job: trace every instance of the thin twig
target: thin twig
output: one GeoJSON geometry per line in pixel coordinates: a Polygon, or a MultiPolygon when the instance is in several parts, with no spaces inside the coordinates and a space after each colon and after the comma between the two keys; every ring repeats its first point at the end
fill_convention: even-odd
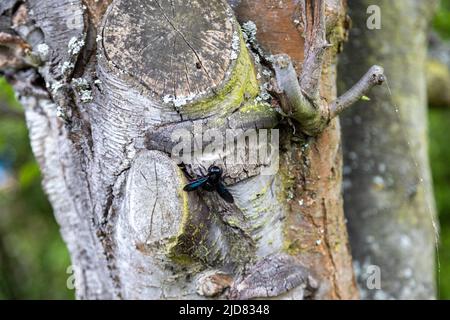
{"type": "Polygon", "coordinates": [[[384,69],[381,67],[376,65],[371,67],[367,73],[350,89],[345,93],[333,102],[330,106],[330,115],[332,119],[337,116],[343,111],[355,103],[359,100],[365,95],[376,85],[380,85],[385,82],[384,69]]]}

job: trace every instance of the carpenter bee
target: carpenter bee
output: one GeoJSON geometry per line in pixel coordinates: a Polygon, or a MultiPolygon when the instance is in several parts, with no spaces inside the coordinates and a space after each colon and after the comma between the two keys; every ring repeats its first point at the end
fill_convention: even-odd
{"type": "Polygon", "coordinates": [[[196,190],[200,188],[206,191],[210,192],[217,191],[220,196],[228,203],[233,203],[234,199],[232,195],[226,188],[222,181],[223,170],[219,167],[213,165],[209,167],[207,175],[199,178],[192,181],[183,188],[183,190],[188,192],[196,190]]]}

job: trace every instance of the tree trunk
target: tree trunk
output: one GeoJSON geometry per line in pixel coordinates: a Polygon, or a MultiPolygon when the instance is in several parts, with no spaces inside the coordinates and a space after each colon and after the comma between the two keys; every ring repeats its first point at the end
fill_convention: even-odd
{"type": "Polygon", "coordinates": [[[362,101],[342,116],[344,149],[344,186],[345,207],[355,267],[362,299],[427,299],[435,297],[435,231],[433,225],[435,214],[427,149],[427,106],[425,72],[427,49],[427,26],[435,5],[427,1],[402,0],[398,1],[363,1],[350,2],[350,14],[353,24],[350,40],[344,51],[339,70],[343,89],[353,83],[355,76],[375,60],[385,68],[390,90],[386,85],[374,90],[370,102],[362,101]],[[368,5],[378,5],[381,10],[381,30],[371,30],[366,27],[368,5]],[[381,290],[371,290],[366,283],[372,272],[371,265],[379,266],[381,273],[381,290]]]}
{"type": "Polygon", "coordinates": [[[342,1],[275,1],[229,1],[232,7],[222,1],[142,0],[86,1],[74,0],[28,0],[24,6],[20,1],[8,0],[0,5],[3,24],[8,26],[3,43],[5,56],[18,57],[3,68],[16,89],[25,108],[32,146],[43,172],[44,184],[71,255],[76,281],[77,297],[88,299],[151,299],[225,297],[236,299],[267,297],[290,299],[357,298],[341,200],[341,158],[338,113],[374,85],[383,82],[382,69],[372,68],[351,92],[335,102],[336,56],[345,37],[345,7],[342,1]],[[234,197],[234,203],[227,203],[215,192],[183,192],[188,176],[201,176],[211,163],[225,169],[224,181],[234,197]],[[236,152],[268,147],[260,143],[269,130],[269,162],[233,162],[234,150],[222,149],[219,141],[245,141],[236,152]],[[244,24],[244,35],[234,16],[233,7],[241,21],[254,20],[259,30],[256,41],[254,23],[244,24]],[[202,132],[219,145],[220,153],[200,139],[202,132]],[[188,152],[179,155],[180,148],[179,140],[187,140],[188,152]],[[193,153],[195,161],[181,161],[193,153]],[[298,69],[299,81],[292,66],[298,69]]]}

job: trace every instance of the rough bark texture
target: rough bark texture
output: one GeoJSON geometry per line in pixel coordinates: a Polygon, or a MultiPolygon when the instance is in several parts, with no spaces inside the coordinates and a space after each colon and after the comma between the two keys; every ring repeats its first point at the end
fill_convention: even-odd
{"type": "MultiPolygon", "coordinates": [[[[280,142],[282,153],[280,159],[280,171],[287,193],[287,203],[286,216],[285,247],[288,252],[298,256],[302,264],[312,269],[325,285],[321,298],[341,298],[345,299],[358,297],[354,288],[353,274],[347,268],[352,259],[348,253],[346,225],[343,218],[341,188],[341,157],[339,125],[338,121],[333,121],[318,138],[306,138],[297,131],[297,135],[292,134],[292,128],[288,127],[280,134],[280,142]]],[[[296,46],[291,45],[301,33],[302,9],[296,1],[260,1],[242,1],[236,8],[237,16],[241,24],[252,20],[258,28],[257,39],[264,51],[274,54],[287,53],[293,60],[294,65],[298,71],[303,63],[303,40],[296,46]]],[[[345,35],[337,33],[342,29],[344,9],[343,3],[336,1],[328,2],[328,21],[339,20],[338,24],[329,35],[335,48],[326,53],[321,95],[330,102],[336,97],[335,84],[336,52],[345,35]]]]}
{"type": "Polygon", "coordinates": [[[152,299],[223,297],[238,299],[269,297],[297,299],[354,298],[358,296],[352,271],[341,197],[341,149],[338,120],[322,117],[312,137],[306,135],[301,123],[289,123],[274,110],[280,101],[266,97],[272,70],[266,65],[267,54],[285,53],[292,57],[295,68],[312,70],[303,74],[300,83],[322,107],[330,105],[336,98],[336,57],[346,33],[345,6],[341,0],[319,1],[230,1],[241,22],[253,20],[260,31],[257,42],[246,28],[247,46],[231,7],[224,1],[190,0],[133,0],[95,1],[65,0],[29,0],[23,5],[20,1],[8,0],[0,6],[1,18],[9,33],[26,43],[5,43],[5,52],[23,58],[24,65],[10,64],[3,69],[25,105],[32,146],[44,174],[44,184],[72,257],[78,297],[89,299],[121,298],[152,299]],[[192,137],[198,130],[217,129],[216,139],[225,139],[225,129],[233,130],[233,138],[244,139],[242,130],[251,128],[260,131],[280,126],[280,172],[265,176],[263,164],[230,164],[222,157],[206,152],[185,168],[186,173],[197,175],[213,161],[225,168],[225,180],[236,201],[229,205],[215,193],[181,191],[187,181],[173,154],[173,134],[179,130],[192,137]],[[314,29],[321,32],[310,32],[304,45],[301,31],[314,29]],[[324,35],[331,45],[325,49],[324,35]],[[303,49],[308,62],[303,63],[303,49]]]}
{"type": "Polygon", "coordinates": [[[427,1],[400,0],[396,1],[350,1],[350,15],[353,21],[353,28],[340,65],[340,76],[342,80],[342,88],[347,88],[356,80],[355,75],[362,72],[375,61],[384,67],[392,95],[386,85],[370,93],[371,101],[362,101],[342,116],[344,149],[344,181],[345,211],[347,216],[353,256],[362,298],[369,299],[426,299],[435,297],[435,231],[432,224],[435,215],[427,151],[427,128],[425,67],[427,35],[427,24],[431,16],[433,4],[427,1]],[[382,24],[380,30],[369,30],[366,26],[368,5],[380,5],[382,24]],[[371,272],[367,268],[371,265],[379,266],[381,271],[381,290],[369,290],[366,281],[371,272]]]}

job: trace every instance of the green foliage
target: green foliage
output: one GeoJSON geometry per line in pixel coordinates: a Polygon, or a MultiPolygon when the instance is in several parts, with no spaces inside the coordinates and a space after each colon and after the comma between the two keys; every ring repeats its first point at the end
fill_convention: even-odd
{"type": "MultiPolygon", "coordinates": [[[[429,112],[429,129],[430,159],[432,171],[434,187],[434,191],[441,229],[440,236],[440,250],[439,250],[441,266],[440,277],[440,286],[439,291],[441,299],[450,299],[450,165],[450,149],[448,128],[450,127],[450,110],[446,109],[431,108],[429,112]]],[[[441,5],[436,15],[434,22],[434,28],[443,38],[450,39],[450,0],[441,0],[441,5]]]]}
{"type": "Polygon", "coordinates": [[[16,99],[15,98],[13,90],[7,83],[5,79],[0,77],[0,101],[5,102],[11,108],[18,110],[20,110],[20,106],[16,99]]]}
{"type": "Polygon", "coordinates": [[[441,229],[441,235],[440,258],[441,262],[440,283],[440,297],[443,299],[450,299],[450,165],[450,148],[448,130],[450,126],[450,110],[446,109],[431,109],[429,113],[430,158],[434,184],[434,191],[437,207],[439,214],[441,229]]]}
{"type": "MultiPolygon", "coordinates": [[[[0,117],[0,167],[4,167],[9,177],[7,181],[0,186],[0,299],[73,299],[73,291],[66,288],[66,281],[69,276],[66,272],[70,262],[66,246],[60,236],[58,226],[54,219],[51,208],[42,189],[40,171],[32,155],[29,144],[27,128],[23,117],[0,117]]],[[[14,97],[13,91],[4,79],[0,78],[0,104],[20,113],[20,107],[14,97]]]]}
{"type": "Polygon", "coordinates": [[[441,36],[445,38],[450,39],[450,0],[441,0],[441,4],[440,8],[436,14],[433,24],[434,27],[436,31],[438,31],[441,36]]]}

